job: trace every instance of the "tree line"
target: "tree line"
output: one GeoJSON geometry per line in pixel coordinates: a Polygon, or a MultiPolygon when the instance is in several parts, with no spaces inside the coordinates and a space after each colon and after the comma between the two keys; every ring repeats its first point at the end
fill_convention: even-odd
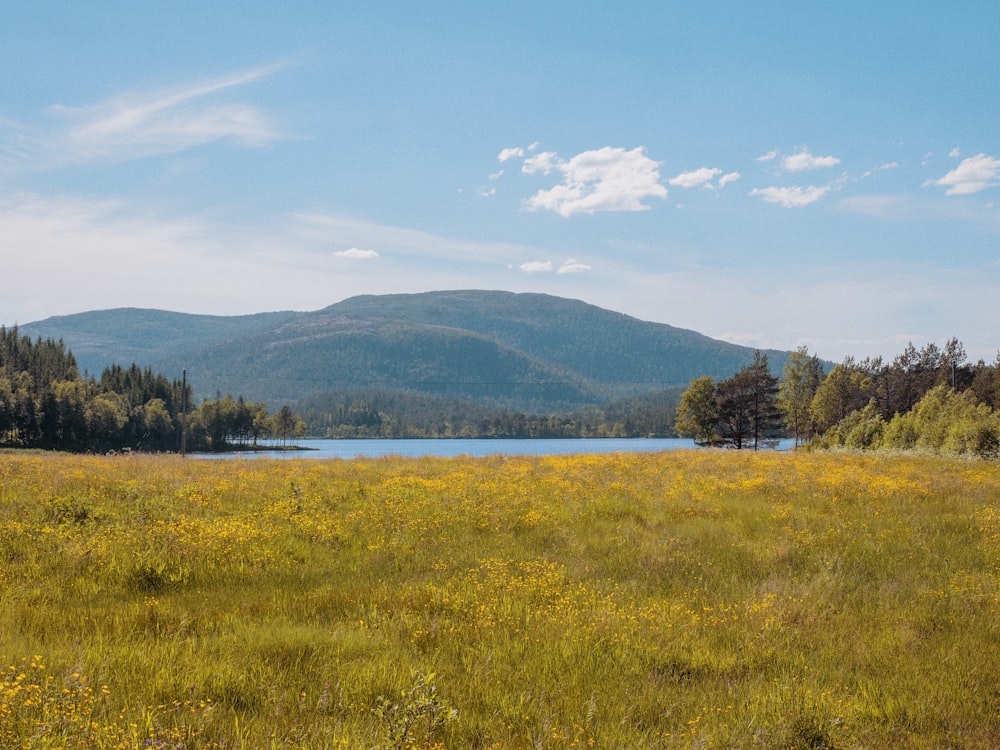
{"type": "Polygon", "coordinates": [[[826,373],[818,359],[803,346],[790,354],[780,379],[769,372],[766,355],[756,354],[754,362],[729,379],[718,382],[709,377],[695,378],[681,396],[676,417],[677,434],[693,438],[700,445],[722,445],[738,448],[753,447],[782,436],[794,437],[797,444],[806,443],[816,447],[921,451],[987,457],[1000,456],[1000,354],[994,364],[969,363],[963,345],[954,337],[941,348],[931,342],[919,350],[911,343],[892,360],[847,358],[826,373]]]}
{"type": "Polygon", "coordinates": [[[674,437],[674,415],[681,388],[673,388],[562,413],[536,414],[490,406],[466,400],[406,391],[355,390],[317,394],[297,403],[296,410],[303,417],[308,436],[325,438],[511,438],[674,437]]]}
{"type": "Polygon", "coordinates": [[[694,379],[683,394],[677,410],[676,429],[680,436],[693,438],[698,445],[705,446],[728,445],[738,449],[750,447],[756,450],[785,434],[785,426],[779,406],[779,381],[769,370],[767,355],[757,351],[752,363],[729,378],[718,382],[709,375],[694,379]]]}
{"type": "Polygon", "coordinates": [[[19,335],[17,328],[0,327],[0,447],[36,448],[81,452],[104,452],[122,450],[175,451],[181,448],[181,433],[184,429],[186,447],[192,450],[220,450],[236,446],[247,446],[266,436],[286,440],[303,433],[302,420],[287,407],[272,415],[264,404],[245,402],[242,397],[220,396],[195,406],[192,389],[183,379],[173,379],[134,364],[129,367],[114,365],[105,369],[98,378],[79,375],[74,355],[59,341],[36,339],[19,335]]]}
{"type": "Polygon", "coordinates": [[[107,367],[99,377],[79,374],[74,356],[61,341],[36,340],[0,326],[0,447],[42,448],[81,452],[122,450],[177,451],[183,440],[189,450],[217,450],[253,446],[266,437],[287,441],[299,436],[385,438],[414,437],[498,437],[503,438],[680,436],[693,438],[698,445],[758,449],[786,436],[815,447],[922,451],[1000,457],[1000,354],[994,363],[969,362],[961,342],[952,338],[942,348],[930,343],[919,349],[910,344],[894,359],[848,357],[828,371],[804,346],[789,354],[780,378],[771,372],[766,355],[756,351],[753,361],[728,379],[694,378],[686,389],[670,389],[565,413],[530,414],[418,393],[357,391],[318,395],[272,414],[266,405],[219,393],[195,406],[190,384],[135,365],[107,367]]]}

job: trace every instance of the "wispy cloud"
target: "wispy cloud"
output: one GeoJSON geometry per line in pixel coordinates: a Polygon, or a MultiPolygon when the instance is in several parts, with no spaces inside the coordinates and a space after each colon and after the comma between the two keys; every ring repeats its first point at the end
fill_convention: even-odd
{"type": "Polygon", "coordinates": [[[552,271],[553,265],[551,261],[533,261],[522,263],[518,269],[525,273],[542,273],[552,271]]]}
{"type": "Polygon", "coordinates": [[[568,160],[563,160],[552,152],[542,152],[525,160],[522,171],[527,174],[560,172],[564,182],[552,188],[539,190],[525,204],[528,210],[551,210],[565,217],[580,213],[640,211],[650,208],[642,201],[652,197],[666,198],[667,190],[660,182],[660,163],[649,158],[642,147],[626,150],[622,148],[606,147],[580,153],[568,160]]]}
{"type": "Polygon", "coordinates": [[[245,308],[272,305],[292,283],[302,290],[316,279],[315,269],[305,269],[302,257],[292,251],[285,252],[279,264],[274,261],[275,238],[231,227],[221,228],[190,217],[160,217],[118,201],[90,201],[71,198],[50,198],[28,195],[0,201],[0,234],[11,247],[30,247],[32,252],[16,253],[5,266],[5,312],[15,311],[21,322],[53,314],[118,306],[158,307],[208,312],[254,311],[245,308]],[[248,305],[232,285],[259,289],[261,297],[248,305]],[[38,294],[39,269],[44,269],[48,297],[38,294]],[[155,284],[142,282],[154,278],[155,284]]]}
{"type": "Polygon", "coordinates": [[[502,163],[512,159],[525,157],[527,153],[534,151],[539,147],[540,144],[537,140],[526,147],[512,147],[502,149],[498,155],[497,160],[502,163]]]}
{"type": "Polygon", "coordinates": [[[840,163],[840,159],[832,155],[824,156],[815,156],[810,153],[808,149],[802,149],[798,153],[788,156],[784,156],[781,160],[781,166],[783,170],[790,172],[796,172],[813,169],[830,167],[835,166],[840,163]]]}
{"type": "Polygon", "coordinates": [[[574,258],[568,259],[556,268],[552,261],[532,261],[521,263],[518,267],[521,272],[530,274],[541,273],[549,273],[555,271],[555,273],[564,275],[569,274],[584,273],[592,270],[592,266],[581,263],[574,258]]]}
{"type": "Polygon", "coordinates": [[[711,168],[703,167],[692,171],[682,173],[667,181],[671,185],[685,188],[702,187],[711,187],[712,180],[718,175],[722,174],[722,170],[718,168],[711,168]]]}
{"type": "Polygon", "coordinates": [[[525,149],[520,147],[512,147],[501,150],[497,158],[500,163],[505,162],[511,159],[523,157],[525,154],[525,149]]]}
{"type": "Polygon", "coordinates": [[[334,255],[345,258],[354,259],[371,259],[379,257],[379,253],[374,250],[353,247],[345,250],[335,252],[334,255]]]}
{"type": "Polygon", "coordinates": [[[6,161],[24,160],[24,168],[51,168],[100,160],[123,161],[174,152],[221,140],[231,140],[245,146],[265,146],[282,136],[274,124],[260,108],[245,102],[223,100],[226,93],[259,81],[279,72],[284,66],[274,65],[244,71],[233,75],[169,89],[123,92],[103,101],[83,106],[54,105],[47,109],[48,119],[29,128],[21,128],[13,133],[14,143],[0,145],[9,155],[6,161]]]}
{"type": "Polygon", "coordinates": [[[549,152],[547,151],[536,154],[525,159],[521,169],[522,173],[527,174],[533,174],[539,172],[546,174],[550,174],[553,170],[558,169],[561,162],[558,156],[555,152],[549,152]]]}
{"type": "Polygon", "coordinates": [[[720,188],[730,183],[741,179],[741,174],[735,171],[726,174],[719,178],[718,185],[720,188]]]}
{"type": "Polygon", "coordinates": [[[506,266],[527,255],[536,255],[538,249],[514,243],[469,241],[408,228],[371,222],[347,216],[318,213],[298,213],[293,216],[298,237],[317,246],[342,246],[360,248],[378,247],[384,253],[392,252],[394,258],[424,261],[433,260],[506,266]]]}
{"type": "Polygon", "coordinates": [[[568,259],[558,268],[557,273],[560,274],[566,274],[583,273],[592,270],[591,266],[579,262],[575,259],[568,259]]]}
{"type": "Polygon", "coordinates": [[[1000,160],[982,153],[964,159],[958,166],[939,179],[933,182],[934,185],[947,187],[946,195],[961,195],[972,194],[1000,184],[1000,160]]]}
{"type": "Polygon", "coordinates": [[[0,322],[11,325],[55,315],[112,307],[152,307],[198,313],[239,314],[281,309],[319,309],[338,299],[361,293],[415,292],[446,288],[477,288],[485,283],[525,291],[538,291],[549,283],[555,293],[585,276],[586,265],[575,260],[525,265],[523,271],[549,271],[545,273],[518,273],[518,266],[525,258],[552,258],[551,249],[506,243],[472,241],[345,217],[296,214],[244,225],[215,222],[206,216],[173,216],[129,202],[20,194],[0,196],[0,247],[27,249],[4,257],[4,292],[0,297],[0,322]],[[38,278],[45,277],[45,294],[39,292],[38,278]]]}
{"type": "Polygon", "coordinates": [[[787,207],[800,207],[809,205],[818,201],[829,192],[832,186],[812,186],[806,187],[794,186],[778,187],[756,188],[750,191],[750,196],[759,196],[765,201],[787,207]]]}
{"type": "Polygon", "coordinates": [[[890,194],[865,194],[844,196],[835,202],[836,208],[850,213],[910,224],[927,226],[933,223],[941,223],[955,227],[963,226],[970,229],[974,228],[993,236],[1000,236],[1000,211],[989,202],[943,199],[934,192],[904,191],[890,194]]]}
{"type": "Polygon", "coordinates": [[[838,202],[838,207],[849,212],[864,215],[880,218],[891,218],[900,216],[906,206],[905,197],[898,195],[860,195],[856,196],[850,196],[838,202]]]}
{"type": "Polygon", "coordinates": [[[741,178],[739,172],[731,172],[723,175],[723,169],[702,167],[693,171],[681,173],[668,181],[669,185],[685,188],[691,188],[700,187],[708,189],[721,188],[728,184],[741,178]],[[717,181],[713,182],[718,175],[722,175],[717,181]]]}
{"type": "Polygon", "coordinates": [[[863,173],[860,179],[865,179],[873,175],[878,172],[896,169],[900,166],[897,162],[893,161],[879,165],[863,173]]]}

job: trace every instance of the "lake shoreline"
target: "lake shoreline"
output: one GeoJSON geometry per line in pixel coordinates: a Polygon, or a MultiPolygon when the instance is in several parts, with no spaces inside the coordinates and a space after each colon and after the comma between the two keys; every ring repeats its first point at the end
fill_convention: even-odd
{"type": "MultiPolygon", "coordinates": [[[[398,457],[449,457],[466,456],[481,457],[498,455],[517,456],[531,456],[651,452],[699,449],[692,439],[684,438],[330,438],[299,441],[297,451],[289,448],[258,446],[258,450],[210,453],[190,453],[191,457],[209,460],[213,459],[298,458],[306,459],[398,457]]],[[[792,447],[793,440],[781,440],[778,446],[767,450],[787,450],[792,447]]]]}

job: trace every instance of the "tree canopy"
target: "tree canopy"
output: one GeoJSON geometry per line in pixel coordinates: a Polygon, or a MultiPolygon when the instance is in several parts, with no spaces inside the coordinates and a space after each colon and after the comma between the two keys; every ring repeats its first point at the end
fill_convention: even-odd
{"type": "Polygon", "coordinates": [[[235,445],[245,445],[271,433],[274,424],[264,404],[249,404],[229,395],[194,407],[190,385],[136,365],[107,367],[98,378],[84,378],[78,373],[74,357],[61,342],[31,338],[0,326],[0,446],[53,449],[78,452],[105,452],[115,450],[173,451],[179,449],[181,424],[187,425],[192,449],[221,449],[235,445]]]}
{"type": "Polygon", "coordinates": [[[266,405],[221,393],[195,406],[190,384],[136,365],[107,367],[98,377],[79,375],[74,356],[61,341],[34,339],[0,326],[0,446],[95,452],[121,450],[175,451],[179,448],[182,428],[192,451],[252,446],[266,436],[286,441],[305,433],[319,437],[565,437],[689,436],[699,445],[757,449],[784,435],[817,447],[842,447],[866,450],[908,450],[994,457],[1000,453],[1000,361],[968,363],[963,345],[953,338],[942,347],[930,343],[919,349],[910,344],[893,360],[847,358],[825,374],[820,362],[803,347],[788,355],[780,378],[770,371],[767,355],[757,351],[752,362],[728,378],[718,381],[707,375],[694,378],[685,391],[669,389],[563,413],[527,414],[428,394],[364,391],[322,395],[272,414],[266,405]]]}
{"type": "MultiPolygon", "coordinates": [[[[879,358],[858,361],[849,356],[825,375],[817,359],[802,347],[788,357],[772,404],[797,444],[808,441],[811,447],[906,451],[994,458],[1000,456],[1000,356],[994,363],[968,363],[963,345],[954,337],[942,347],[929,343],[919,350],[911,343],[888,363],[879,358]]],[[[729,380],[715,384],[708,378],[696,378],[682,395],[677,414],[677,433],[694,438],[699,445],[728,445],[739,448],[759,445],[761,435],[773,434],[777,426],[771,411],[771,387],[759,359],[729,380]]]]}
{"type": "Polygon", "coordinates": [[[778,380],[769,370],[767,355],[757,351],[751,364],[745,367],[729,378],[716,383],[709,378],[696,378],[681,396],[681,403],[677,412],[677,434],[694,438],[699,445],[726,445],[739,449],[750,447],[756,450],[766,442],[782,434],[782,423],[778,405],[778,380]]]}

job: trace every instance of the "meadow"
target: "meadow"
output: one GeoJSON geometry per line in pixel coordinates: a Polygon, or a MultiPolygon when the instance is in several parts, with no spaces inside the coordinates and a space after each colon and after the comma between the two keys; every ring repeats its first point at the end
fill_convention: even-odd
{"type": "Polygon", "coordinates": [[[1000,467],[992,463],[922,457],[705,451],[567,457],[200,461],[175,457],[0,454],[0,748],[773,748],[996,748],[1000,734],[1000,467]]]}

